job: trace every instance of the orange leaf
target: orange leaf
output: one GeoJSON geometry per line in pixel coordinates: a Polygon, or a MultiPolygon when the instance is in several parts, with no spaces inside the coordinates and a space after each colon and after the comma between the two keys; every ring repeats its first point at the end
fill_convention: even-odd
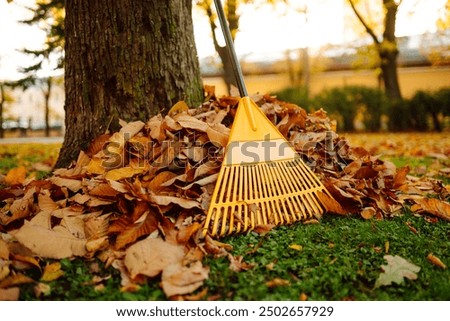
{"type": "Polygon", "coordinates": [[[434,265],[443,269],[446,269],[446,265],[436,256],[430,253],[427,257],[428,261],[434,265]]]}
{"type": "Polygon", "coordinates": [[[413,208],[417,211],[422,212],[426,212],[434,215],[445,220],[450,221],[450,204],[446,202],[437,199],[431,198],[430,199],[426,198],[420,198],[422,199],[417,199],[415,200],[418,205],[420,205],[420,208],[417,207],[413,208]]]}
{"type": "Polygon", "coordinates": [[[187,226],[182,225],[179,230],[177,236],[177,241],[181,244],[185,244],[191,237],[191,236],[195,233],[202,227],[200,223],[196,222],[192,223],[194,224],[186,225],[187,226]]]}
{"type": "Polygon", "coordinates": [[[371,207],[364,207],[361,212],[361,216],[365,219],[370,219],[374,217],[376,213],[376,212],[375,208],[371,207]]]}
{"type": "Polygon", "coordinates": [[[348,213],[336,200],[325,193],[320,191],[318,191],[317,195],[322,204],[324,205],[327,211],[332,213],[344,215],[347,215],[348,213]]]}
{"type": "Polygon", "coordinates": [[[32,283],[35,281],[34,280],[27,276],[21,273],[16,273],[18,274],[11,274],[0,282],[0,289],[8,288],[13,286],[23,284],[32,283]]]}
{"type": "Polygon", "coordinates": [[[275,279],[266,282],[265,284],[270,288],[272,288],[280,286],[286,286],[290,285],[290,282],[287,280],[279,278],[273,278],[275,279]]]}
{"type": "Polygon", "coordinates": [[[41,265],[40,267],[38,260],[35,257],[26,255],[16,254],[12,253],[14,254],[11,254],[12,258],[15,260],[27,263],[32,265],[38,268],[39,269],[41,269],[41,265]]]}
{"type": "Polygon", "coordinates": [[[149,211],[148,213],[143,221],[135,223],[130,226],[125,227],[125,229],[120,232],[116,239],[115,248],[120,249],[131,243],[135,241],[140,237],[150,234],[158,228],[158,219],[155,213],[149,211]]]}
{"type": "Polygon", "coordinates": [[[24,166],[19,166],[19,167],[11,169],[7,174],[4,179],[5,183],[12,186],[15,185],[22,185],[25,180],[26,176],[26,170],[24,166]]]}

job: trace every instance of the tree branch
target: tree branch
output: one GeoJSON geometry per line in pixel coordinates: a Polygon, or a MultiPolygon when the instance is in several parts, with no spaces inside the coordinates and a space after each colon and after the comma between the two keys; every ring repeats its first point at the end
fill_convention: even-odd
{"type": "Polygon", "coordinates": [[[380,44],[380,42],[378,38],[371,27],[368,25],[360,13],[355,6],[353,0],[348,0],[349,3],[352,8],[358,19],[362,24],[366,30],[366,31],[372,38],[376,44],[380,44]]]}

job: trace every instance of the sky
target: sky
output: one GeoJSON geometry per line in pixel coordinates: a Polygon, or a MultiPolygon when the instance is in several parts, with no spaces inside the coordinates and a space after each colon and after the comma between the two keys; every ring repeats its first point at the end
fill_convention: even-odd
{"type": "MultiPolygon", "coordinates": [[[[235,46],[238,55],[256,54],[268,56],[283,52],[289,48],[297,48],[305,46],[316,47],[329,43],[338,43],[351,40],[352,36],[346,29],[343,4],[345,0],[291,0],[292,7],[299,8],[307,1],[309,14],[307,24],[303,16],[294,10],[288,10],[282,5],[275,7],[268,5],[261,5],[256,8],[251,5],[242,6],[239,32],[236,39],[235,46]]],[[[17,51],[24,47],[31,48],[37,48],[44,42],[45,36],[40,30],[18,23],[22,19],[31,14],[20,6],[33,4],[34,0],[15,0],[8,4],[6,0],[0,0],[0,80],[18,78],[17,68],[21,65],[26,65],[29,61],[26,56],[20,55],[17,51]]],[[[436,28],[435,22],[438,17],[438,9],[443,8],[446,0],[403,0],[397,19],[397,36],[401,36],[426,32],[433,32],[436,28]]],[[[193,10],[194,29],[198,54],[200,58],[215,54],[207,18],[200,12],[193,10]]]]}

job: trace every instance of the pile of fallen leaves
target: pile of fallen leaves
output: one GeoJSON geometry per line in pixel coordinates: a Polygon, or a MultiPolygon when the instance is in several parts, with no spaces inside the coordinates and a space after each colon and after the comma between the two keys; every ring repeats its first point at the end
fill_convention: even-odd
{"type": "MultiPolygon", "coordinates": [[[[122,291],[135,291],[141,284],[158,277],[164,293],[171,298],[181,298],[200,288],[208,277],[209,268],[202,263],[205,255],[228,256],[231,268],[238,271],[249,267],[241,259],[232,255],[230,246],[203,234],[203,224],[222,161],[224,151],[239,98],[229,96],[218,99],[210,92],[210,98],[198,108],[191,109],[183,102],[177,103],[166,116],[158,115],[145,122],[139,121],[123,123],[120,131],[103,135],[95,139],[70,167],[57,169],[46,179],[38,180],[26,177],[26,171],[21,167],[11,170],[3,179],[3,188],[0,192],[0,298],[19,298],[20,284],[35,282],[37,296],[49,290],[42,282],[32,280],[22,272],[28,268],[42,269],[43,260],[79,257],[100,259],[107,266],[112,266],[121,272],[122,291]]],[[[364,219],[375,218],[380,219],[398,214],[408,204],[414,212],[424,213],[429,220],[441,219],[450,220],[449,191],[439,180],[419,179],[408,176],[408,168],[396,168],[394,164],[371,154],[362,147],[353,147],[335,132],[335,125],[323,110],[308,114],[300,107],[269,96],[254,96],[252,98],[297,150],[307,165],[311,167],[337,202],[326,202],[328,213],[361,215],[364,219]]],[[[43,269],[41,280],[48,281],[61,277],[60,267],[56,261],[43,269]]],[[[257,230],[265,232],[273,226],[261,226],[257,230]]]]}

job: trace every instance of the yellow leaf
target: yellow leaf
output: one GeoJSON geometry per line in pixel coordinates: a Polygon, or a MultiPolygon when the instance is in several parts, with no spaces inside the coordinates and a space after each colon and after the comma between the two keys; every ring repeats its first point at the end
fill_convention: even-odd
{"type": "Polygon", "coordinates": [[[174,105],[172,107],[167,114],[171,117],[172,117],[177,114],[180,113],[188,111],[189,109],[188,105],[183,101],[179,101],[174,105]]]}
{"type": "Polygon", "coordinates": [[[59,278],[64,275],[64,271],[61,270],[61,266],[60,262],[53,262],[53,263],[46,265],[42,274],[41,279],[42,281],[49,282],[53,281],[59,278]]]}
{"type": "Polygon", "coordinates": [[[90,174],[98,174],[100,175],[105,173],[105,167],[102,165],[105,160],[102,160],[104,159],[94,157],[94,158],[91,159],[87,166],[87,172],[90,174]]]}
{"type": "Polygon", "coordinates": [[[300,245],[296,244],[292,244],[288,246],[290,247],[289,248],[293,249],[297,251],[302,251],[303,247],[300,245]]]}
{"type": "Polygon", "coordinates": [[[135,175],[142,173],[144,169],[143,168],[139,168],[123,167],[124,168],[119,168],[111,170],[110,171],[106,173],[105,178],[113,181],[117,181],[125,178],[129,178],[134,176],[135,175]]]}
{"type": "Polygon", "coordinates": [[[264,284],[270,288],[281,286],[286,286],[290,285],[290,282],[287,280],[279,278],[275,278],[275,279],[268,281],[264,284]]]}

